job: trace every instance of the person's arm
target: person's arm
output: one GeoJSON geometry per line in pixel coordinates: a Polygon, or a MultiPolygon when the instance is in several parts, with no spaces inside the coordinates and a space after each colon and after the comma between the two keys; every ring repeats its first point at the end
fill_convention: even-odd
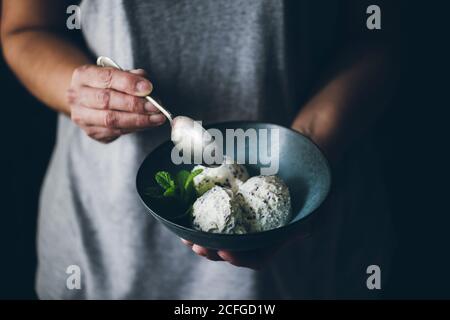
{"type": "Polygon", "coordinates": [[[47,105],[58,111],[70,114],[70,109],[66,99],[66,92],[70,85],[73,71],[78,67],[85,64],[92,63],[88,56],[77,47],[64,38],[66,1],[60,1],[44,0],[40,1],[26,0],[3,0],[1,36],[3,47],[3,51],[6,61],[21,81],[33,94],[47,105]]]}
{"type": "Polygon", "coordinates": [[[323,87],[313,97],[301,110],[293,122],[292,128],[308,136],[320,146],[333,164],[337,164],[344,153],[355,141],[361,139],[372,127],[386,106],[386,99],[389,95],[393,83],[389,78],[394,76],[390,67],[392,63],[387,49],[382,47],[375,47],[371,48],[364,48],[360,56],[348,67],[339,72],[323,87]]]}
{"type": "Polygon", "coordinates": [[[89,55],[63,36],[66,31],[66,1],[56,0],[2,0],[1,37],[3,52],[7,63],[30,92],[50,107],[67,115],[91,137],[102,142],[110,142],[125,133],[162,124],[165,119],[156,108],[145,101],[142,97],[150,93],[152,88],[151,83],[145,79],[142,71],[125,72],[109,68],[101,68],[94,65],[89,55]]]}
{"type": "Polygon", "coordinates": [[[387,105],[387,101],[392,92],[398,72],[396,58],[396,38],[398,30],[395,19],[396,8],[390,3],[383,1],[377,2],[381,8],[382,30],[368,30],[365,24],[367,16],[364,11],[371,3],[367,1],[347,1],[344,37],[346,41],[325,82],[311,99],[304,105],[292,124],[292,128],[301,132],[308,136],[322,148],[333,164],[337,164],[344,153],[357,140],[361,139],[372,127],[387,105]]]}

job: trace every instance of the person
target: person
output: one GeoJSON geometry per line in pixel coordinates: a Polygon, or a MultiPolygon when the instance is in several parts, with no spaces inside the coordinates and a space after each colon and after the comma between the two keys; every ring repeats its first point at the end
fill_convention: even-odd
{"type": "MultiPolygon", "coordinates": [[[[36,290],[40,299],[143,299],[358,298],[377,297],[378,291],[367,288],[368,267],[375,265],[381,269],[383,287],[388,275],[393,241],[388,207],[375,152],[371,149],[370,130],[383,110],[395,82],[394,23],[383,23],[383,30],[371,30],[366,27],[368,1],[268,1],[154,1],[85,0],[81,2],[81,29],[87,49],[69,40],[65,12],[69,3],[58,0],[3,0],[1,34],[4,55],[11,68],[31,93],[59,113],[56,144],[41,192],[38,232],[38,264],[36,290]],[[151,93],[160,99],[176,114],[183,114],[207,123],[232,120],[255,120],[272,122],[288,126],[308,136],[322,148],[333,166],[333,189],[308,237],[300,235],[277,247],[245,252],[215,251],[184,241],[187,247],[145,212],[134,189],[134,180],[139,165],[147,153],[169,137],[169,129],[162,114],[142,97],[151,93]],[[81,269],[80,289],[66,286],[68,267],[76,265],[81,269]],[[96,67],[95,56],[110,56],[128,71],[96,67]]],[[[383,17],[392,17],[391,4],[380,1],[383,17]]]]}

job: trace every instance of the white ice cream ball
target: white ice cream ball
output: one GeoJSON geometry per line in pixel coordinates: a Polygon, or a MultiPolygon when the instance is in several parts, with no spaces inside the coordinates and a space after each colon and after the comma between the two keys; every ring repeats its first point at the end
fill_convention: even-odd
{"type": "Polygon", "coordinates": [[[242,209],[247,229],[251,232],[257,232],[264,231],[280,227],[288,223],[291,217],[291,202],[289,190],[285,183],[278,176],[257,176],[249,179],[240,186],[236,196],[242,209]]]}
{"type": "Polygon", "coordinates": [[[215,186],[195,201],[192,211],[193,219],[193,227],[198,230],[215,233],[236,234],[241,234],[246,232],[246,231],[242,222],[242,213],[238,203],[231,190],[216,186],[215,186]]]}
{"type": "Polygon", "coordinates": [[[201,195],[203,194],[215,186],[220,186],[231,189],[234,193],[238,190],[239,186],[249,178],[249,174],[244,166],[234,163],[228,163],[226,162],[218,167],[207,167],[200,165],[196,166],[193,170],[200,169],[204,170],[193,179],[194,186],[198,194],[201,195]]]}
{"type": "Polygon", "coordinates": [[[197,155],[202,158],[204,148],[213,141],[212,136],[202,127],[201,123],[194,120],[188,117],[184,116],[179,116],[174,119],[172,124],[171,139],[177,149],[190,156],[190,158],[194,158],[197,155]]]}

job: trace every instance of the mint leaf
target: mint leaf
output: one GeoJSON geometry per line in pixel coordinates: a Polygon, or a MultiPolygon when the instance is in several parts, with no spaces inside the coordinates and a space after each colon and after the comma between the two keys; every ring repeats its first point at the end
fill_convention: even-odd
{"type": "Polygon", "coordinates": [[[191,172],[184,170],[179,171],[175,176],[174,180],[170,173],[165,171],[160,171],[155,174],[155,179],[159,186],[149,187],[143,192],[148,196],[155,198],[170,198],[188,208],[191,207],[197,196],[192,179],[203,171],[203,169],[198,169],[191,172]]]}
{"type": "Polygon", "coordinates": [[[189,178],[190,174],[190,172],[186,170],[182,170],[177,173],[176,180],[177,186],[181,188],[179,189],[184,189],[186,182],[189,178]]]}
{"type": "Polygon", "coordinates": [[[177,190],[181,199],[185,202],[186,202],[185,194],[185,190],[184,186],[186,182],[190,175],[190,172],[185,170],[182,170],[178,172],[176,176],[176,184],[177,190]]]}
{"type": "Polygon", "coordinates": [[[175,186],[172,186],[165,190],[166,191],[162,194],[166,197],[171,197],[176,195],[176,190],[175,186]]]}
{"type": "Polygon", "coordinates": [[[182,184],[183,191],[182,198],[186,205],[188,205],[193,204],[191,203],[195,201],[196,194],[193,182],[194,177],[201,173],[204,169],[197,169],[188,174],[188,175],[185,179],[183,186],[182,184]]]}
{"type": "Polygon", "coordinates": [[[170,175],[171,174],[165,171],[160,171],[156,173],[155,178],[156,182],[165,190],[166,190],[170,188],[175,188],[175,183],[170,175]]]}
{"type": "Polygon", "coordinates": [[[184,186],[185,189],[188,189],[190,184],[192,184],[192,182],[195,176],[199,175],[202,171],[203,173],[203,169],[198,169],[194,170],[190,173],[188,178],[186,180],[184,186]]]}
{"type": "Polygon", "coordinates": [[[195,201],[196,192],[194,187],[192,181],[187,186],[187,187],[184,192],[184,199],[183,197],[184,202],[188,205],[195,201]]]}

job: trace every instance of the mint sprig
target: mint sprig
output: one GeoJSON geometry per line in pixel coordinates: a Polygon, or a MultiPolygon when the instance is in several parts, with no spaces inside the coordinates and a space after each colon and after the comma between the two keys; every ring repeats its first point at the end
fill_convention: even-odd
{"type": "Polygon", "coordinates": [[[160,171],[155,174],[155,180],[159,186],[147,188],[145,194],[153,198],[173,198],[180,202],[187,207],[191,206],[196,199],[197,195],[194,186],[193,181],[194,177],[201,173],[204,169],[198,169],[191,172],[184,170],[179,171],[175,176],[175,180],[170,173],[166,171],[160,171]]]}
{"type": "Polygon", "coordinates": [[[165,171],[160,171],[156,173],[155,178],[156,181],[162,188],[166,190],[170,188],[175,188],[175,183],[170,174],[171,173],[169,173],[165,171]]]}

